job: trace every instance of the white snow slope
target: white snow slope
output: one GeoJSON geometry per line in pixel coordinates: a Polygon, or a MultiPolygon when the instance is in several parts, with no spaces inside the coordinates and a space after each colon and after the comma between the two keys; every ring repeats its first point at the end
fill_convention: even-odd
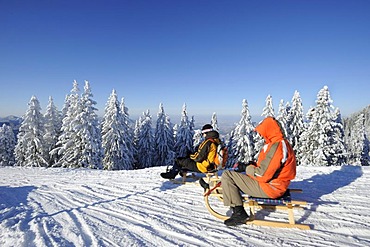
{"type": "MultiPolygon", "coordinates": [[[[291,187],[304,189],[304,193],[296,195],[295,199],[303,199],[309,202],[307,210],[295,210],[296,222],[312,225],[313,230],[307,230],[276,228],[248,225],[228,227],[208,213],[203,202],[202,188],[194,184],[188,185],[178,185],[160,178],[159,174],[166,167],[158,167],[141,170],[125,171],[108,171],[77,169],[58,169],[7,167],[0,167],[0,246],[150,246],[366,246],[370,246],[370,167],[345,166],[341,167],[298,167],[297,177],[292,183],[291,187]]],[[[273,212],[268,213],[264,217],[272,217],[273,212]]]]}

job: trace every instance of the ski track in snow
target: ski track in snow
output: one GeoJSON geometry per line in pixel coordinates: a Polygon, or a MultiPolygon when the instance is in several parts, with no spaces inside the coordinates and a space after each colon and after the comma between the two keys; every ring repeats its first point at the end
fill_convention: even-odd
{"type": "MultiPolygon", "coordinates": [[[[237,227],[226,227],[223,222],[210,215],[204,205],[202,188],[194,184],[180,185],[161,179],[158,174],[166,168],[158,167],[132,171],[103,171],[80,169],[58,169],[8,167],[0,167],[1,180],[0,185],[0,246],[150,246],[370,246],[370,208],[365,202],[369,202],[370,167],[361,167],[345,166],[343,167],[298,167],[297,179],[292,182],[291,187],[304,189],[304,194],[292,195],[297,199],[307,200],[309,205],[307,210],[295,210],[295,217],[298,223],[310,224],[314,228],[309,231],[246,225],[237,227]]],[[[286,213],[262,211],[258,215],[267,219],[286,219],[286,213]]]]}

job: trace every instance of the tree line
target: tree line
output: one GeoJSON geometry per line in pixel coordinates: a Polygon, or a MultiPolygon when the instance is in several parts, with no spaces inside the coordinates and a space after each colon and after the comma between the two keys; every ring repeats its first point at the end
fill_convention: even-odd
{"type": "MultiPolygon", "coordinates": [[[[16,137],[11,127],[4,125],[0,129],[0,165],[6,166],[84,168],[115,170],[123,170],[138,169],[156,166],[172,165],[176,157],[184,157],[193,152],[201,140],[201,132],[195,128],[195,118],[188,115],[185,103],[183,106],[179,124],[173,124],[169,116],[165,112],[163,104],[159,105],[155,127],[149,110],[145,111],[136,121],[131,119],[123,97],[120,101],[114,89],[110,95],[106,104],[103,118],[99,120],[90,85],[86,80],[81,94],[78,83],[74,80],[72,89],[66,97],[62,110],[57,110],[51,96],[44,114],[42,114],[40,104],[36,96],[32,96],[16,137]]],[[[365,121],[367,121],[365,114],[358,114],[355,119],[345,125],[338,108],[334,108],[328,87],[324,86],[317,94],[316,106],[312,107],[304,115],[302,102],[299,92],[295,91],[291,101],[280,101],[277,115],[274,111],[272,96],[268,95],[261,115],[264,117],[271,116],[279,120],[286,137],[291,143],[297,157],[298,165],[325,166],[349,164],[358,165],[370,165],[369,144],[366,133],[365,121]]],[[[239,161],[246,162],[255,159],[263,145],[263,139],[254,131],[255,125],[249,111],[248,103],[245,98],[242,102],[241,119],[231,131],[222,137],[228,147],[229,153],[228,165],[230,166],[239,161]]],[[[214,112],[210,121],[214,129],[218,130],[217,116],[214,112]]]]}

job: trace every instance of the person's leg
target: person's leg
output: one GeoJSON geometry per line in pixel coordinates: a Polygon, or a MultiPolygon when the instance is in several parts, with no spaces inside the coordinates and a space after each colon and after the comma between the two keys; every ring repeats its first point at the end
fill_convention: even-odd
{"type": "Polygon", "coordinates": [[[233,171],[226,170],[222,175],[221,180],[221,184],[223,193],[223,197],[224,205],[232,207],[233,213],[230,218],[224,221],[224,225],[233,226],[243,224],[247,221],[249,217],[244,208],[243,203],[242,197],[240,193],[240,190],[249,195],[261,197],[266,197],[265,193],[262,190],[259,186],[258,182],[252,179],[244,174],[233,171]]]}
{"type": "Polygon", "coordinates": [[[181,168],[181,170],[185,170],[195,172],[201,172],[197,167],[196,162],[193,160],[189,158],[182,158],[177,160],[178,163],[181,168]]]}
{"type": "Polygon", "coordinates": [[[223,202],[225,206],[230,206],[232,207],[239,206],[243,205],[242,196],[241,198],[240,191],[233,178],[234,176],[232,171],[227,170],[223,172],[221,179],[221,183],[223,199],[223,202]]]}
{"type": "Polygon", "coordinates": [[[160,174],[162,178],[169,179],[174,179],[179,173],[181,169],[180,165],[175,161],[173,166],[167,171],[160,174]]]}
{"type": "Polygon", "coordinates": [[[246,174],[233,171],[225,171],[222,175],[221,182],[222,181],[221,185],[224,191],[224,187],[225,185],[227,191],[229,189],[228,187],[232,188],[233,192],[232,191],[233,196],[230,196],[230,207],[233,204],[237,203],[238,205],[242,205],[241,201],[242,201],[240,194],[240,191],[250,196],[256,197],[269,198],[261,188],[259,185],[258,181],[255,180],[246,175],[246,174]],[[226,180],[224,186],[224,183],[222,180],[226,180]],[[238,195],[237,197],[234,195],[238,195]]]}
{"type": "Polygon", "coordinates": [[[198,169],[195,161],[189,158],[178,158],[175,163],[173,167],[167,172],[165,173],[161,173],[161,175],[163,178],[170,179],[174,179],[179,172],[183,170],[187,171],[198,172],[202,172],[198,170],[198,169]]]}

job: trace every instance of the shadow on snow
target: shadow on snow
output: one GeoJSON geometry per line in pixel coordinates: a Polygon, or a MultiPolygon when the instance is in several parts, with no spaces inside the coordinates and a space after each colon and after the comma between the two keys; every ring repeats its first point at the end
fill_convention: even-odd
{"type": "MultiPolygon", "coordinates": [[[[29,193],[38,188],[34,186],[10,187],[8,186],[0,186],[0,210],[6,210],[11,208],[14,207],[25,205],[27,204],[27,200],[29,193]]],[[[4,216],[5,215],[1,214],[0,218],[1,220],[4,216]]]]}
{"type": "Polygon", "coordinates": [[[303,194],[293,194],[294,199],[299,199],[307,201],[308,203],[312,203],[310,210],[306,210],[305,214],[299,221],[303,221],[307,219],[314,210],[315,212],[319,205],[328,204],[339,204],[339,202],[333,201],[324,201],[320,198],[325,195],[328,195],[343,187],[344,187],[352,183],[362,176],[363,172],[361,166],[356,166],[346,165],[341,167],[339,170],[335,170],[329,174],[318,174],[306,179],[302,181],[292,181],[290,188],[299,188],[303,189],[303,194]]]}
{"type": "Polygon", "coordinates": [[[0,222],[6,227],[12,227],[16,225],[23,231],[27,231],[29,228],[27,222],[23,219],[27,219],[31,217],[32,211],[28,206],[28,197],[31,192],[37,189],[37,187],[33,186],[10,187],[8,186],[0,186],[0,222]]]}

